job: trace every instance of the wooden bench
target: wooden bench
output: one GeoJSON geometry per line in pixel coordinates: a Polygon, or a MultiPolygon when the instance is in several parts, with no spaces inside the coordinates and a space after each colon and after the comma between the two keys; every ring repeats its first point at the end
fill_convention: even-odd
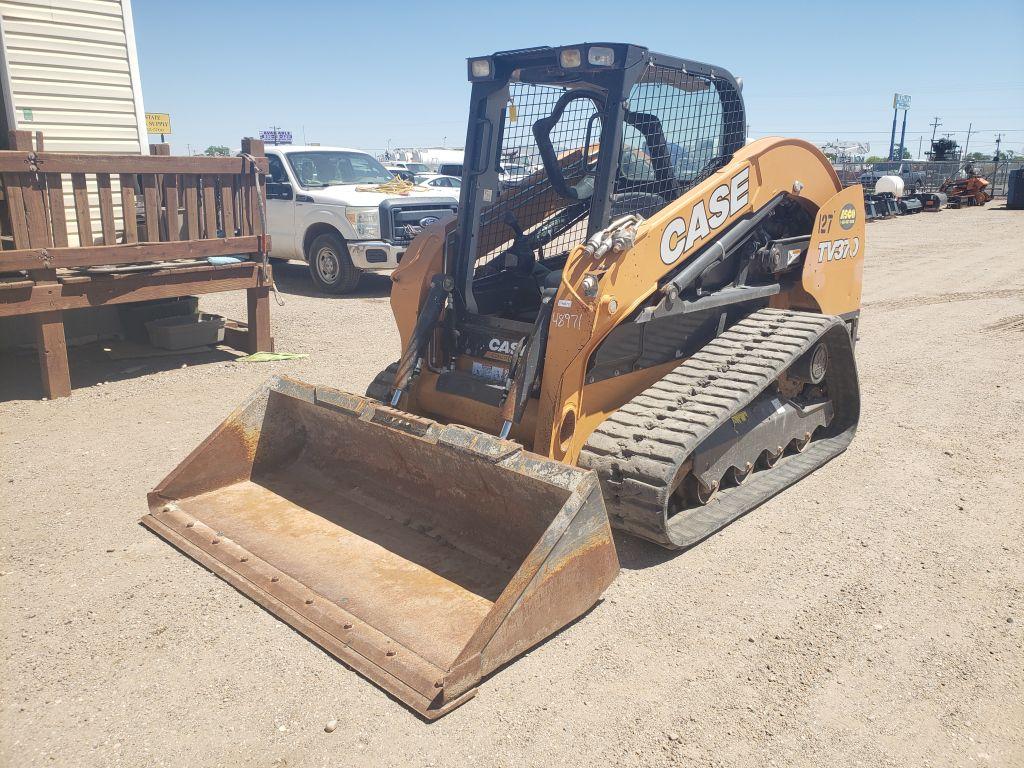
{"type": "Polygon", "coordinates": [[[251,158],[169,156],[167,145],[152,145],[151,156],[56,153],[43,151],[43,136],[25,131],[11,131],[10,150],[0,151],[0,178],[3,195],[0,216],[0,317],[29,314],[34,321],[44,395],[50,398],[70,395],[71,389],[63,320],[64,310],[225,291],[247,290],[247,322],[229,322],[224,343],[248,352],[272,351],[269,296],[273,276],[261,257],[271,248],[260,211],[263,184],[257,182],[268,172],[262,142],[245,138],[242,148],[251,158]],[[214,256],[239,256],[249,261],[213,266],[206,261],[214,256]]]}

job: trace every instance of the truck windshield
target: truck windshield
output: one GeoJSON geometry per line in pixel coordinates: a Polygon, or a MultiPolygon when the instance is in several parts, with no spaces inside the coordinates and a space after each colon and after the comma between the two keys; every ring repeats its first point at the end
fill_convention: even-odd
{"type": "Polygon", "coordinates": [[[367,184],[388,182],[393,179],[393,175],[371,156],[364,153],[331,151],[289,152],[286,156],[301,186],[315,188],[345,184],[367,184]]]}

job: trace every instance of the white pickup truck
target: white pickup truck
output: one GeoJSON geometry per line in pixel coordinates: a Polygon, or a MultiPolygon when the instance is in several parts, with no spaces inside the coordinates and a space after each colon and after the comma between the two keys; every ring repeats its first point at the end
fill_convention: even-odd
{"type": "Polygon", "coordinates": [[[414,189],[405,195],[376,191],[375,186],[394,181],[394,177],[373,157],[359,150],[320,146],[275,146],[266,148],[269,165],[267,180],[267,229],[271,237],[272,257],[276,259],[301,259],[307,262],[314,283],[325,292],[340,294],[354,290],[362,273],[368,270],[388,270],[396,267],[410,242],[421,229],[444,217],[457,212],[458,199],[435,188],[414,189]]]}

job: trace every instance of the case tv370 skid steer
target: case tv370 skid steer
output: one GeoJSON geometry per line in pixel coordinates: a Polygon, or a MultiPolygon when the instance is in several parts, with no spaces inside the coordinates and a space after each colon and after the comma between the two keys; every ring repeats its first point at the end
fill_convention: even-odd
{"type": "Polygon", "coordinates": [[[601,43],[503,52],[468,61],[472,93],[458,218],[435,221],[414,201],[380,209],[380,229],[414,238],[393,278],[391,301],[403,344],[402,357],[359,396],[278,376],[254,394],[151,493],[145,524],[305,635],[429,719],[442,715],[472,696],[482,678],[589,610],[618,573],[611,525],[671,549],[693,546],[846,449],[858,424],[859,391],[853,351],[865,245],[862,188],[845,189],[821,151],[799,139],[768,138],[745,144],[745,113],[737,81],[724,69],[654,53],[634,45],[601,43]]]}

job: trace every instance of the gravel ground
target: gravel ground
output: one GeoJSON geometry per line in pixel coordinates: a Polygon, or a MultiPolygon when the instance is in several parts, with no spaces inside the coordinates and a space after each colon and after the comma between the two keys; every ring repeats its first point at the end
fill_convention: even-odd
{"type": "MultiPolygon", "coordinates": [[[[359,392],[399,351],[383,276],[371,276],[355,297],[316,297],[298,263],[277,270],[286,305],[273,311],[278,350],[309,354],[305,360],[260,365],[239,363],[226,353],[109,363],[83,349],[72,356],[75,395],[56,402],[40,402],[32,357],[0,357],[0,691],[0,764],[15,766],[396,766],[401,765],[1024,766],[1024,421],[1024,214],[991,207],[922,215],[869,224],[864,309],[858,353],[864,403],[860,431],[849,452],[695,549],[675,556],[627,536],[617,539],[623,571],[594,611],[484,682],[477,699],[430,725],[137,524],[148,491],[258,383],[277,371],[359,392]]],[[[242,294],[203,297],[202,309],[242,318],[242,294]]]]}

